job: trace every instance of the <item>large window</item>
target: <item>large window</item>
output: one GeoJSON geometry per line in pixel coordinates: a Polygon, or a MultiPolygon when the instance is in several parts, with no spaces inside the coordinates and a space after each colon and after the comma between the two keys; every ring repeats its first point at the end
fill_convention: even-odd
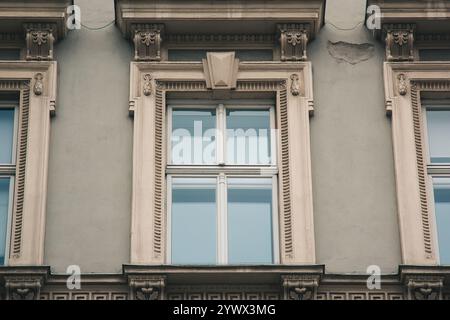
{"type": "Polygon", "coordinates": [[[0,97],[0,265],[5,265],[8,252],[8,243],[11,215],[11,209],[15,169],[15,159],[17,116],[18,104],[18,100],[15,95],[1,94],[0,97]]]}
{"type": "Polygon", "coordinates": [[[242,264],[272,264],[278,262],[277,199],[277,180],[274,107],[271,101],[231,101],[196,102],[170,101],[168,105],[168,140],[170,144],[168,155],[168,166],[169,242],[168,259],[172,264],[189,265],[242,264]]]}
{"type": "Polygon", "coordinates": [[[440,264],[450,264],[450,178],[448,174],[450,167],[450,104],[445,101],[439,101],[437,102],[428,102],[424,103],[426,112],[426,122],[428,137],[429,168],[433,168],[432,178],[434,193],[434,204],[436,225],[440,264]]]}

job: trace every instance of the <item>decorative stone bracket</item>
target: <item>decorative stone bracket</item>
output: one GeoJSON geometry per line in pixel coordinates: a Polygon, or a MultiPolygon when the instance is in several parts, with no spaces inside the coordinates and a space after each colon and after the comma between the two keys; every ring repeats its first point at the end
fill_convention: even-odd
{"type": "Polygon", "coordinates": [[[39,300],[41,289],[44,286],[50,272],[50,268],[46,266],[34,266],[26,267],[20,266],[22,267],[0,267],[0,292],[4,285],[4,299],[9,300],[39,300]]]}
{"type": "Polygon", "coordinates": [[[162,275],[160,276],[129,276],[130,299],[135,300],[161,300],[165,299],[166,276],[162,275]]]}
{"type": "Polygon", "coordinates": [[[414,40],[416,27],[412,24],[384,24],[383,27],[383,38],[385,39],[386,47],[386,57],[387,61],[397,62],[400,61],[414,61],[414,40]]]}
{"type": "Polygon", "coordinates": [[[6,277],[5,280],[6,296],[6,300],[38,300],[43,281],[42,277],[6,277]]]}
{"type": "Polygon", "coordinates": [[[56,24],[30,23],[24,25],[25,30],[26,34],[26,60],[53,60],[53,46],[56,39],[56,24]]]}
{"type": "Polygon", "coordinates": [[[310,28],[308,24],[281,24],[277,26],[278,29],[281,48],[281,61],[303,61],[307,60],[307,46],[310,32],[310,28]]]}
{"type": "Polygon", "coordinates": [[[406,284],[407,288],[407,300],[443,300],[443,287],[444,277],[424,277],[413,277],[408,279],[406,284]]]}
{"type": "Polygon", "coordinates": [[[162,35],[164,32],[164,24],[134,24],[132,27],[133,40],[135,48],[135,61],[161,61],[161,49],[162,35]]]}
{"type": "Polygon", "coordinates": [[[319,285],[320,276],[316,275],[306,276],[297,276],[288,275],[282,276],[282,280],[284,291],[284,300],[311,300],[315,299],[317,293],[317,289],[319,285]]]}

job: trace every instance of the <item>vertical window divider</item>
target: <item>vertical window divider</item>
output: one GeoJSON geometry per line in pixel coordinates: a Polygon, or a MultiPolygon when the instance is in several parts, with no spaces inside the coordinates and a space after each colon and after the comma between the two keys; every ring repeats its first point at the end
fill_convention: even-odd
{"type": "Polygon", "coordinates": [[[217,218],[218,228],[217,232],[218,234],[218,264],[223,265],[227,264],[228,260],[227,239],[227,183],[225,173],[221,172],[218,178],[218,185],[217,208],[218,220],[217,218]]]}
{"type": "Polygon", "coordinates": [[[272,178],[272,226],[273,246],[272,250],[273,256],[273,263],[278,264],[280,263],[279,228],[279,215],[276,213],[279,212],[278,205],[278,182],[277,177],[275,174],[272,178]]]}
{"type": "Polygon", "coordinates": [[[165,233],[167,234],[166,239],[167,244],[166,247],[166,260],[167,264],[171,264],[172,262],[172,176],[168,174],[167,178],[167,182],[166,201],[167,201],[166,206],[166,213],[167,211],[166,218],[167,228],[168,232],[165,233]]]}
{"type": "Polygon", "coordinates": [[[216,136],[217,141],[216,145],[217,155],[217,161],[219,165],[224,166],[226,162],[226,152],[225,148],[226,138],[226,119],[225,108],[224,104],[219,104],[217,108],[218,109],[217,116],[217,138],[216,136]]]}

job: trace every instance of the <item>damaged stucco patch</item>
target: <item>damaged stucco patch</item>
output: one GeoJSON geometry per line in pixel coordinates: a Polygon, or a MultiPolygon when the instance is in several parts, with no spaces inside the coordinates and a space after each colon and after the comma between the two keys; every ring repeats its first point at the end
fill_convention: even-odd
{"type": "Polygon", "coordinates": [[[369,60],[374,54],[374,45],[368,43],[358,44],[343,42],[344,41],[334,42],[328,41],[327,48],[330,55],[334,58],[340,61],[344,61],[354,65],[363,61],[369,60]]]}

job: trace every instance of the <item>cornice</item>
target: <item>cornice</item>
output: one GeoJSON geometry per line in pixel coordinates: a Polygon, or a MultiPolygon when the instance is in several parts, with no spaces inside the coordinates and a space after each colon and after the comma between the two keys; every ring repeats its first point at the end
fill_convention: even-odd
{"type": "Polygon", "coordinates": [[[433,1],[413,0],[367,0],[367,6],[375,5],[381,8],[381,24],[396,24],[413,23],[417,24],[417,34],[433,32],[434,30],[438,33],[448,31],[448,26],[450,15],[450,0],[433,1]]]}
{"type": "Polygon", "coordinates": [[[21,2],[0,0],[0,28],[4,22],[6,23],[10,32],[14,32],[19,34],[23,34],[23,24],[28,23],[42,23],[55,24],[56,28],[55,33],[58,39],[64,38],[67,33],[66,19],[67,15],[66,11],[68,6],[73,5],[73,0],[35,0],[19,1],[21,2]]]}
{"type": "Polygon", "coordinates": [[[126,37],[132,37],[132,24],[147,23],[164,23],[170,34],[178,21],[189,21],[188,29],[183,28],[183,32],[189,32],[189,28],[194,25],[204,25],[204,23],[213,22],[225,31],[228,27],[223,24],[239,21],[246,22],[246,26],[259,30],[258,26],[262,25],[268,28],[273,28],[272,32],[276,32],[275,24],[280,23],[307,23],[312,25],[311,40],[320,29],[324,22],[325,0],[307,0],[303,1],[285,0],[275,2],[260,0],[234,0],[205,2],[197,0],[175,0],[159,1],[153,0],[149,1],[139,0],[115,0],[116,20],[119,27],[126,37]],[[216,21],[222,21],[219,26],[216,21]]]}
{"type": "MultiPolygon", "coordinates": [[[[166,61],[164,62],[132,62],[132,64],[141,71],[151,71],[155,70],[166,71],[181,71],[179,70],[188,71],[203,71],[203,62],[172,62],[166,61]]],[[[263,69],[268,71],[272,70],[277,71],[300,71],[308,66],[311,62],[278,62],[276,61],[272,62],[239,62],[239,71],[255,71],[263,69]]]]}

